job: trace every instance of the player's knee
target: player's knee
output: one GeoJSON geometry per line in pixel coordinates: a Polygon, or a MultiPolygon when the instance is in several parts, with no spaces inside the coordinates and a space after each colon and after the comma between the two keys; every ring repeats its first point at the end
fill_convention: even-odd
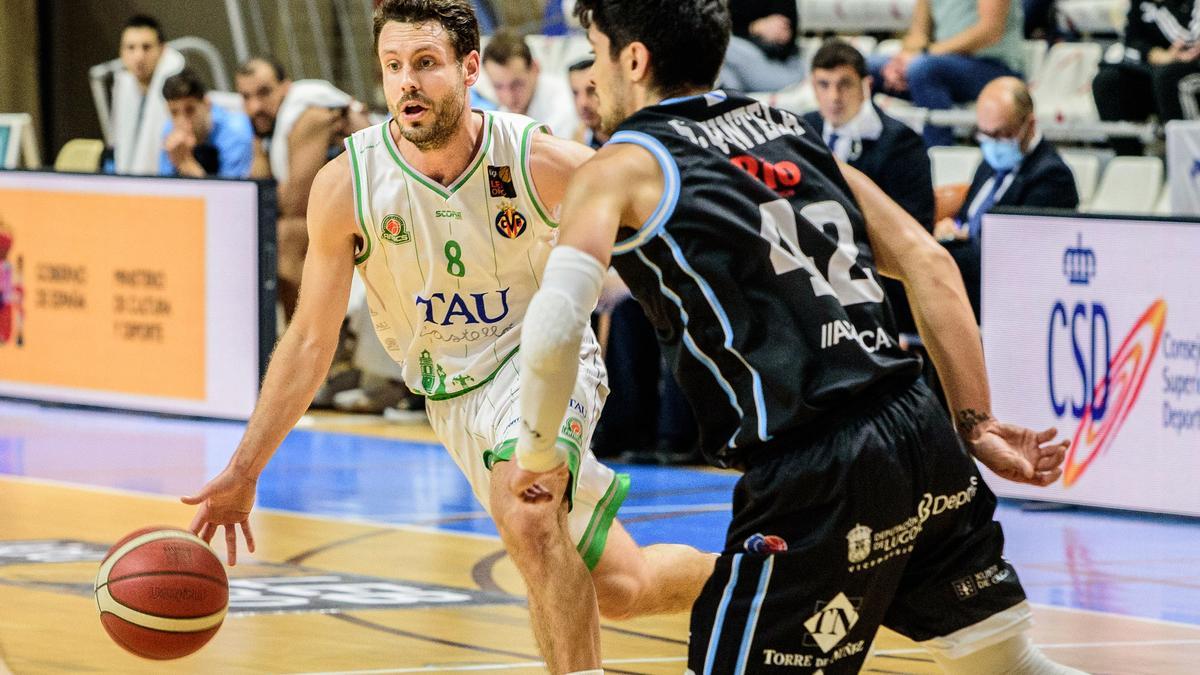
{"type": "Polygon", "coordinates": [[[493,495],[492,504],[497,527],[510,554],[515,558],[546,550],[558,539],[565,535],[553,509],[543,504],[529,504],[516,499],[493,495]]]}
{"type": "Polygon", "coordinates": [[[609,620],[626,620],[638,616],[640,590],[636,584],[627,582],[606,585],[598,584],[596,588],[599,612],[602,617],[609,620]]]}

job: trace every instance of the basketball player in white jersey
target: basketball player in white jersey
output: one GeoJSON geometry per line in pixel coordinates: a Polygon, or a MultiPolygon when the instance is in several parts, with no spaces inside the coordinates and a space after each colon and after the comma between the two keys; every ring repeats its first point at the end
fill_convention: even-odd
{"type": "Polygon", "coordinates": [[[385,0],[376,11],[375,30],[385,92],[394,119],[351,135],[345,152],[318,172],[308,211],[310,241],[297,313],[275,350],[254,415],[229,466],[186,503],[201,505],[191,527],[208,541],[223,524],[231,565],[235,558],[237,525],[254,551],[248,519],[260,473],[281,441],[305,410],[332,359],[355,265],[365,283],[376,330],[385,347],[404,367],[407,386],[427,396],[431,423],[495,521],[507,549],[527,583],[534,633],[549,667],[556,673],[599,671],[599,612],[610,618],[688,610],[712,571],[712,557],[685,546],[660,545],[639,549],[615,517],[629,482],[596,461],[587,446],[608,389],[595,340],[589,336],[581,350],[579,375],[557,435],[570,469],[547,475],[523,497],[507,490],[519,424],[519,346],[523,313],[537,287],[556,232],[554,216],[571,173],[593,153],[589,148],[545,134],[542,125],[522,115],[473,111],[466,106],[468,91],[479,75],[478,29],[468,0],[385,0]]]}

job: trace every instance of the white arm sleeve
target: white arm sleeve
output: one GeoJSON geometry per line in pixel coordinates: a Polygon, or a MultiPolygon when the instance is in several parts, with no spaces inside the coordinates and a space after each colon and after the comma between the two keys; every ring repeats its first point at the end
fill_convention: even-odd
{"type": "Polygon", "coordinates": [[[565,460],[566,450],[556,444],[560,426],[563,422],[578,372],[580,345],[592,311],[600,294],[606,270],[594,256],[568,246],[557,246],[549,255],[540,289],[534,296],[526,312],[522,329],[520,365],[520,405],[522,420],[516,451],[517,464],[527,471],[542,472],[558,468],[565,460]]]}

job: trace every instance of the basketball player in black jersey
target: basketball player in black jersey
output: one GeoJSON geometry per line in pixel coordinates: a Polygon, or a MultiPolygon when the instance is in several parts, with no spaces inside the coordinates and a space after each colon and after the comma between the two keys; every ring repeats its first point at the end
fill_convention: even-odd
{"type": "Polygon", "coordinates": [[[593,73],[609,143],[572,178],[563,206],[561,235],[527,315],[522,344],[522,429],[512,490],[532,501],[549,497],[538,481],[548,471],[564,471],[554,445],[575,373],[577,347],[610,259],[651,319],[701,424],[702,445],[711,463],[742,470],[724,551],[692,614],[688,668],[701,675],[753,672],[857,672],[880,624],[925,645],[945,670],[958,673],[1075,673],[1046,659],[1025,637],[1031,614],[1016,572],[1003,557],[1003,533],[993,517],[996,501],[971,457],[1008,479],[1045,486],[1060,477],[1065,448],[1053,428],[1039,433],[992,418],[980,337],[958,273],[946,253],[924,230],[862,174],[835,161],[817,134],[797,117],[734,92],[711,90],[729,37],[729,13],[723,0],[579,0],[577,10],[596,53],[593,73]],[[943,379],[954,423],[919,378],[919,361],[899,348],[879,273],[904,281],[924,340],[943,379]]]}

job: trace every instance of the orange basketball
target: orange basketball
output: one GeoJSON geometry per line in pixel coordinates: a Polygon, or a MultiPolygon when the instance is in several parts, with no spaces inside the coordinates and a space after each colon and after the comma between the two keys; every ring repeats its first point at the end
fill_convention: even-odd
{"type": "Polygon", "coordinates": [[[114,641],[129,652],[149,659],[174,659],[193,653],[209,641],[221,625],[228,607],[228,580],[221,561],[204,541],[190,532],[178,528],[150,527],[130,533],[110,549],[99,570],[95,584],[95,595],[104,628],[114,641]]]}

